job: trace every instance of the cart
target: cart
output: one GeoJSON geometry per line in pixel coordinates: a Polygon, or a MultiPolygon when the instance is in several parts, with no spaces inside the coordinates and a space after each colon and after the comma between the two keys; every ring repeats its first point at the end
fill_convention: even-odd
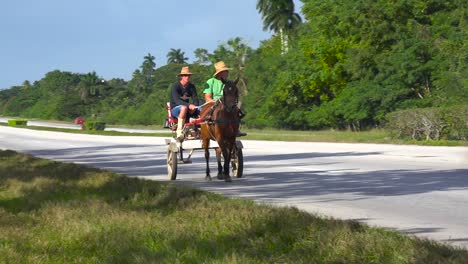
{"type": "MultiPolygon", "coordinates": [[[[167,146],[167,169],[168,175],[171,180],[176,180],[177,176],[177,171],[178,165],[188,164],[192,164],[191,157],[195,150],[203,150],[200,135],[199,120],[194,120],[185,124],[184,129],[184,139],[180,141],[175,138],[175,130],[173,130],[173,138],[165,139],[167,146]],[[184,158],[185,152],[188,152],[188,156],[184,158]]],[[[236,145],[231,156],[231,161],[232,177],[241,178],[243,174],[243,146],[242,141],[236,140],[236,145]]],[[[209,149],[215,149],[219,146],[216,141],[211,140],[209,149]]]]}

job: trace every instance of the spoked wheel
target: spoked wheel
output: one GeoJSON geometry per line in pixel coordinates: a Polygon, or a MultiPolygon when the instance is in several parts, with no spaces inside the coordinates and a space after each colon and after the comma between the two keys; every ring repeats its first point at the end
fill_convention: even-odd
{"type": "Polygon", "coordinates": [[[233,177],[240,178],[243,176],[243,153],[241,148],[236,147],[233,150],[231,161],[232,173],[233,177]]]}
{"type": "Polygon", "coordinates": [[[168,148],[167,155],[167,165],[168,175],[171,180],[176,180],[177,174],[177,153],[168,148]]]}

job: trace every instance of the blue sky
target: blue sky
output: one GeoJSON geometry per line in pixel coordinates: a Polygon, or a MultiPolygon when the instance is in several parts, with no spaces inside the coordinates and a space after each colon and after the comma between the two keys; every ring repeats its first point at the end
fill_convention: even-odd
{"type": "MultiPolygon", "coordinates": [[[[83,0],[76,1],[68,0],[5,0],[0,5],[0,89],[8,88],[14,85],[21,85],[26,79],[32,82],[42,79],[47,72],[54,70],[69,71],[77,73],[85,73],[93,71],[105,79],[116,78],[130,79],[132,72],[140,66],[145,55],[149,53],[156,57],[157,68],[167,63],[166,55],[171,48],[181,49],[188,58],[190,63],[193,59],[193,51],[197,48],[204,48],[211,52],[219,45],[234,37],[241,37],[253,48],[258,47],[260,41],[270,38],[271,32],[263,32],[261,18],[255,7],[257,0],[226,1],[222,0],[83,0]]],[[[298,5],[296,12],[301,12],[298,5]]]]}

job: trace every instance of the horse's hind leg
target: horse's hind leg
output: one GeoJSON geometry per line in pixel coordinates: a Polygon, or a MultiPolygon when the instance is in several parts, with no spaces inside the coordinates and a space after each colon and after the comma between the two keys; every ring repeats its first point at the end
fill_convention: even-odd
{"type": "Polygon", "coordinates": [[[210,181],[212,180],[210,175],[209,160],[210,155],[209,152],[209,144],[208,146],[209,140],[206,143],[204,139],[203,141],[203,147],[205,151],[206,169],[206,174],[205,179],[206,181],[210,181]]]}
{"type": "Polygon", "coordinates": [[[217,148],[216,149],[216,155],[218,167],[218,171],[217,178],[221,180],[224,179],[223,171],[222,171],[223,169],[221,161],[221,153],[222,151],[220,147],[219,147],[217,148]]]}
{"type": "Polygon", "coordinates": [[[231,157],[232,149],[226,149],[223,151],[224,161],[224,179],[226,182],[230,182],[232,181],[230,176],[229,173],[229,166],[231,159],[231,157]]]}

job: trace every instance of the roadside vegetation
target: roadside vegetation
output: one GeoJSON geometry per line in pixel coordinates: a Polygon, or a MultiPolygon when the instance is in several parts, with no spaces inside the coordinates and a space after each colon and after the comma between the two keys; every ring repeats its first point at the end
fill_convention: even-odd
{"type": "Polygon", "coordinates": [[[70,121],[79,116],[112,125],[145,125],[162,124],[167,113],[166,106],[171,86],[175,83],[182,66],[189,66],[194,74],[191,79],[202,99],[205,82],[213,75],[213,64],[221,59],[230,66],[230,79],[239,78],[240,101],[246,114],[244,121],[247,128],[294,130],[340,130],[363,131],[376,128],[383,129],[388,127],[399,130],[398,135],[406,135],[414,139],[468,140],[468,85],[467,12],[467,1],[388,1],[384,0],[340,1],[304,0],[301,10],[296,9],[293,0],[272,1],[258,0],[256,8],[264,23],[264,29],[273,32],[272,37],[261,42],[255,50],[244,40],[235,36],[226,40],[216,40],[220,43],[212,52],[200,47],[194,51],[195,59],[190,63],[181,49],[171,49],[167,54],[167,65],[155,65],[156,58],[150,54],[141,54],[142,64],[133,71],[130,81],[117,78],[103,79],[97,72],[75,73],[58,69],[48,72],[41,80],[18,80],[18,85],[0,91],[0,114],[7,116],[70,121]]]}
{"type": "Polygon", "coordinates": [[[0,263],[7,263],[237,263],[468,263],[468,251],[426,240],[417,239],[384,229],[372,228],[354,221],[342,221],[329,218],[323,218],[292,208],[260,205],[248,200],[228,198],[189,187],[122,176],[106,171],[78,165],[45,160],[7,150],[0,153],[0,263]]]}

